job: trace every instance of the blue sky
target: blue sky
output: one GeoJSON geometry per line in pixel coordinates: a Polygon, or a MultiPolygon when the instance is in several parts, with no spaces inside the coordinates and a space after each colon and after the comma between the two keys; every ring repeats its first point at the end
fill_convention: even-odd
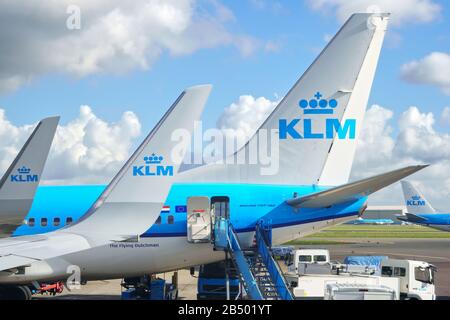
{"type": "MultiPolygon", "coordinates": [[[[319,0],[293,0],[279,1],[257,0],[230,1],[210,0],[136,0],[128,3],[118,0],[94,2],[83,0],[40,1],[28,0],[0,4],[0,111],[4,110],[0,133],[0,169],[4,170],[29,133],[30,125],[49,115],[61,115],[60,129],[46,168],[47,179],[61,183],[105,183],[110,179],[146,133],[150,131],[183,89],[192,85],[211,83],[214,87],[203,116],[204,128],[215,127],[224,110],[233,103],[240,105],[242,95],[267,98],[266,108],[259,108],[257,99],[246,99],[257,112],[264,112],[289,90],[347,18],[351,12],[362,11],[373,5],[393,12],[376,74],[368,107],[365,128],[356,157],[352,178],[358,178],[411,164],[422,163],[434,164],[426,172],[415,175],[413,181],[441,207],[450,209],[450,204],[444,199],[450,195],[450,6],[449,1],[431,0],[319,0]],[[81,13],[81,29],[66,29],[67,7],[74,3],[78,5],[81,13]],[[103,128],[97,132],[88,131],[88,118],[103,128]],[[81,105],[88,105],[90,109],[83,108],[85,118],[79,114],[81,105]]],[[[400,189],[396,186],[378,194],[379,201],[399,202],[400,189]]]]}
{"type": "MultiPolygon", "coordinates": [[[[267,52],[260,49],[245,58],[233,47],[221,46],[211,49],[202,49],[192,54],[175,57],[165,53],[147,70],[135,69],[121,75],[91,75],[81,78],[56,72],[41,75],[32,79],[31,83],[22,86],[13,92],[0,95],[0,106],[5,109],[10,120],[18,124],[32,123],[45,116],[57,114],[62,116],[61,123],[66,123],[78,115],[80,105],[86,104],[92,107],[98,116],[108,121],[117,121],[123,111],[132,110],[139,116],[145,133],[151,128],[182,89],[193,84],[213,83],[214,90],[208,103],[204,118],[207,124],[213,126],[223,109],[244,93],[274,99],[274,94],[283,95],[307,67],[326,43],[324,37],[335,33],[342,24],[331,12],[322,13],[312,10],[306,2],[290,0],[282,2],[282,7],[274,9],[269,4],[264,8],[259,8],[250,1],[231,1],[226,4],[235,15],[235,20],[227,24],[232,31],[248,34],[262,41],[272,41],[278,45],[276,52],[267,52]]],[[[432,51],[450,52],[450,23],[448,19],[448,1],[435,1],[442,6],[441,16],[431,23],[407,23],[390,29],[382,53],[369,104],[376,103],[401,113],[409,105],[419,105],[422,111],[439,112],[445,106],[450,105],[450,97],[445,95],[436,87],[410,84],[400,78],[400,66],[408,61],[421,58],[432,51]]]]}

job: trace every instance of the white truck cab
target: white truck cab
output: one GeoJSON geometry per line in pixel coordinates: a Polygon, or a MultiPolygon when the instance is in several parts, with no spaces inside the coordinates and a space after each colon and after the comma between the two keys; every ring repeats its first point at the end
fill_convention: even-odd
{"type": "MultiPolygon", "coordinates": [[[[436,300],[434,281],[435,277],[436,267],[424,261],[405,260],[382,258],[376,270],[369,266],[334,263],[330,262],[330,255],[327,249],[300,249],[294,251],[289,258],[288,271],[285,276],[296,299],[323,299],[328,289],[330,289],[328,299],[335,299],[346,296],[340,293],[345,291],[348,296],[369,298],[369,295],[361,294],[369,285],[372,290],[386,293],[386,287],[395,292],[394,299],[423,300],[436,300]],[[352,288],[343,288],[348,284],[352,288]]],[[[377,293],[376,297],[381,297],[385,294],[377,293]]]]}
{"type": "Polygon", "coordinates": [[[330,263],[330,255],[328,249],[299,249],[292,252],[289,259],[288,265],[288,269],[290,273],[300,274],[300,270],[299,269],[300,265],[307,265],[311,264],[322,265],[326,265],[330,263]]]}
{"type": "Polygon", "coordinates": [[[435,273],[437,270],[435,266],[422,261],[391,259],[383,259],[381,262],[381,277],[395,277],[400,279],[400,295],[402,299],[417,300],[435,300],[436,297],[435,292],[435,287],[434,283],[435,277],[435,273]]]}

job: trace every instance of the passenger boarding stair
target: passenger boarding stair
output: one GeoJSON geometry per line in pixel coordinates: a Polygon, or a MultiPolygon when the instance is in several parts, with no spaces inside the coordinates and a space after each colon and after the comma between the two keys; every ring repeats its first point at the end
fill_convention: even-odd
{"type": "Polygon", "coordinates": [[[271,228],[259,222],[256,227],[256,248],[243,250],[235,231],[228,219],[218,219],[215,224],[214,243],[216,250],[224,250],[231,259],[237,270],[245,290],[250,299],[257,300],[292,300],[293,297],[287,286],[286,282],[277,263],[273,258],[270,247],[271,239],[271,228]]]}

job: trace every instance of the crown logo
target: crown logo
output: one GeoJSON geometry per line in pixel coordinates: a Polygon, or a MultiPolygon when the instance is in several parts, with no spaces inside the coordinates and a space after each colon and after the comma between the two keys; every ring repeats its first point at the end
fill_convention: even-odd
{"type": "Polygon", "coordinates": [[[412,200],[417,201],[421,199],[421,197],[417,195],[413,196],[412,195],[412,200]]]}
{"type": "Polygon", "coordinates": [[[146,156],[145,155],[144,160],[147,165],[152,164],[159,164],[163,161],[164,157],[162,156],[158,156],[154,153],[150,156],[146,156]]]}
{"type": "Polygon", "coordinates": [[[331,100],[322,99],[323,95],[319,92],[314,95],[314,99],[309,100],[303,99],[299,101],[299,106],[304,110],[304,114],[333,114],[335,109],[338,105],[337,99],[329,99],[331,100]]]}
{"type": "Polygon", "coordinates": [[[24,166],[21,166],[23,167],[17,169],[18,173],[21,174],[29,174],[31,171],[31,169],[24,166]]]}

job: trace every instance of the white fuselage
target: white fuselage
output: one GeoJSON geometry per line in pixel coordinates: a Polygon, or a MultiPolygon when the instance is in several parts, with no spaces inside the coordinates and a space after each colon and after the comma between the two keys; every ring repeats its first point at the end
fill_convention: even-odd
{"type": "MultiPolygon", "coordinates": [[[[82,280],[97,280],[121,278],[166,272],[198,265],[216,262],[224,259],[224,251],[213,251],[213,245],[209,243],[189,243],[185,237],[165,237],[143,238],[138,242],[122,242],[95,248],[60,257],[34,263],[24,269],[24,274],[14,274],[6,272],[0,272],[0,283],[28,283],[35,280],[42,281],[66,280],[74,271],[79,268],[82,280]]],[[[316,232],[325,227],[346,222],[355,218],[353,216],[343,218],[320,221],[273,229],[273,244],[278,244],[316,232]]],[[[253,241],[254,232],[239,233],[240,244],[249,247],[253,241]]]]}

